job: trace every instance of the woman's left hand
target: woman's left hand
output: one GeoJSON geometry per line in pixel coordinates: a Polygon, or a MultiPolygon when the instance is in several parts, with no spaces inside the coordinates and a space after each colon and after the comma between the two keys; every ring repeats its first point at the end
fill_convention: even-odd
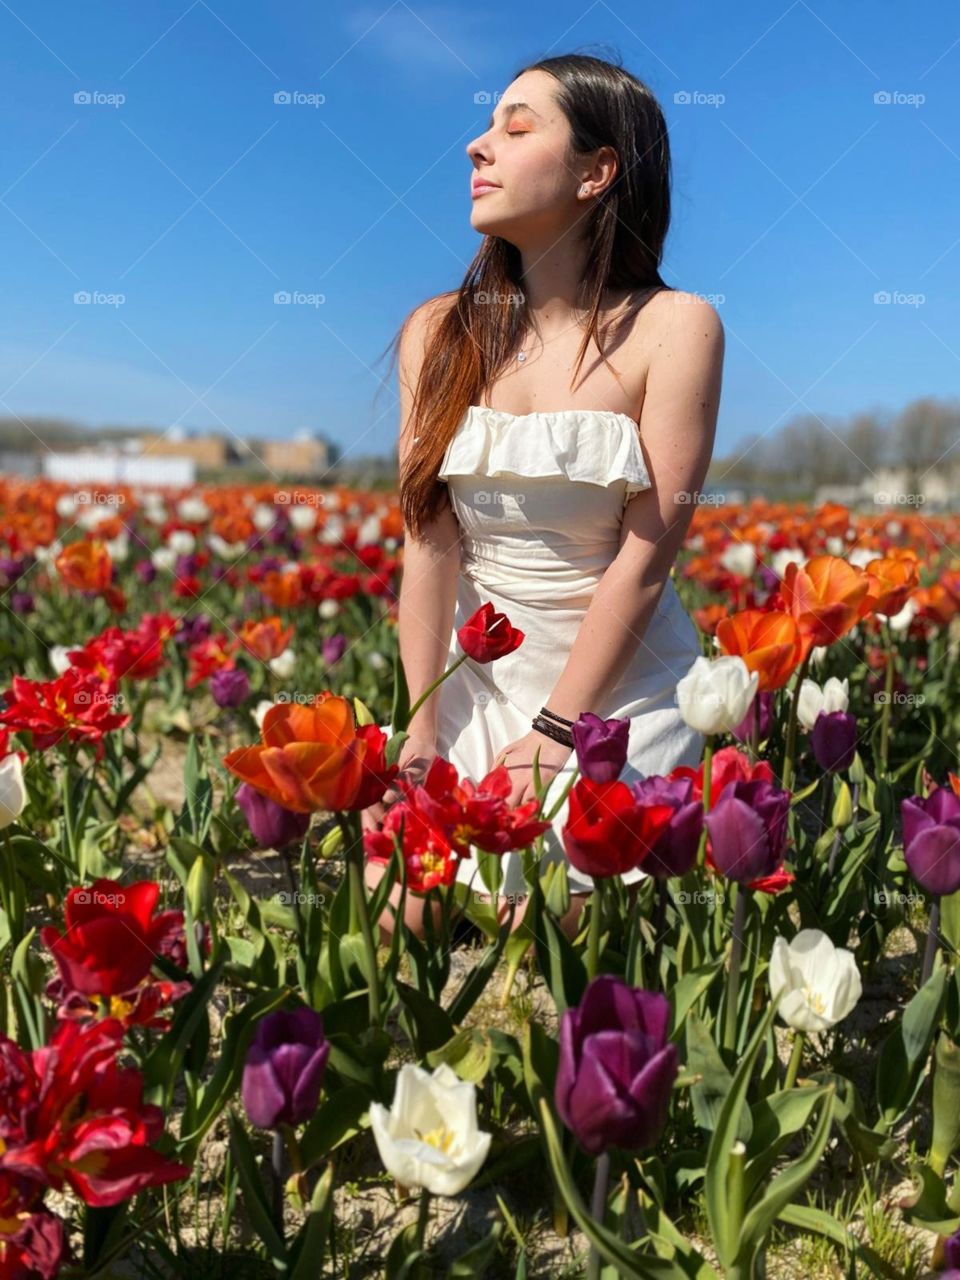
{"type": "Polygon", "coordinates": [[[512,786],[508,804],[514,807],[536,798],[533,771],[533,758],[539,747],[538,765],[541,777],[541,785],[546,786],[567,761],[573,749],[551,739],[535,730],[531,730],[523,737],[509,744],[497,754],[493,765],[505,765],[510,774],[512,786]]]}

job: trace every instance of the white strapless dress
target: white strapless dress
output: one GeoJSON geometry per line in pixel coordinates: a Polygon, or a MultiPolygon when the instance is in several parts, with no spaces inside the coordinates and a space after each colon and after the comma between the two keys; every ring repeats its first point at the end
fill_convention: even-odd
{"type": "MultiPolygon", "coordinates": [[[[494,765],[499,750],[527,733],[560,677],[598,582],[618,552],[623,511],[631,496],[651,487],[635,420],[614,411],[575,409],[517,415],[483,406],[470,406],[444,455],[437,477],[447,482],[453,509],[461,527],[461,572],[447,667],[462,653],[455,632],[488,600],[526,635],[516,651],[487,665],[468,659],[438,688],[438,751],[463,776],[478,782],[494,765]]],[[[686,725],[676,705],[675,686],[701,652],[699,634],[669,578],[629,667],[599,705],[586,708],[601,717],[630,719],[628,763],[621,777],[628,783],[684,765],[697,767],[704,747],[703,735],[686,725]]],[[[561,834],[569,806],[566,799],[544,837],[544,861],[566,860],[561,834]]],[[[505,854],[503,894],[525,892],[519,854],[505,854]]],[[[552,808],[577,765],[573,752],[565,768],[554,777],[546,797],[545,810],[552,808]]],[[[463,861],[457,875],[484,894],[475,857],[463,861]]],[[[592,889],[592,880],[568,865],[569,884],[576,892],[592,889]]],[[[635,871],[623,877],[628,883],[646,874],[635,871]]]]}

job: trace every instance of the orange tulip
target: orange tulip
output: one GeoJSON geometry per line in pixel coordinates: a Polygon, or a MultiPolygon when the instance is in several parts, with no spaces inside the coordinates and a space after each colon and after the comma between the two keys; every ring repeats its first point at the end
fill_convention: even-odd
{"type": "Polygon", "coordinates": [[[802,568],[794,561],[787,565],[781,587],[781,594],[785,607],[797,623],[809,648],[833,643],[849,631],[870,608],[867,597],[871,584],[870,578],[841,558],[826,554],[811,558],[802,568]]]}
{"type": "Polygon", "coordinates": [[[249,652],[263,661],[267,661],[280,655],[289,645],[294,630],[293,625],[284,630],[281,619],[276,615],[262,620],[249,620],[243,623],[239,632],[240,642],[249,652]]]}
{"type": "Polygon", "coordinates": [[[110,585],[112,574],[112,561],[106,544],[97,539],[76,542],[63,549],[55,559],[55,566],[60,577],[68,586],[87,591],[103,591],[110,585]]]}
{"type": "Polygon", "coordinates": [[[958,611],[958,603],[956,597],[940,583],[934,583],[929,586],[917,588],[913,596],[913,601],[917,608],[917,615],[940,626],[946,627],[958,611]]]}
{"type": "Polygon", "coordinates": [[[771,691],[782,687],[805,656],[807,651],[801,631],[793,617],[784,612],[755,609],[748,609],[726,618],[717,625],[716,634],[724,655],[741,657],[751,673],[757,671],[759,676],[758,691],[771,691]]]}
{"type": "Polygon", "coordinates": [[[917,561],[911,557],[877,558],[867,563],[865,572],[870,581],[868,596],[871,612],[888,617],[898,614],[905,605],[908,597],[918,585],[919,581],[917,561]]]}
{"type": "Polygon", "coordinates": [[[266,713],[261,724],[261,743],[229,752],[222,761],[233,774],[286,809],[301,813],[366,807],[380,799],[397,772],[397,765],[386,767],[384,759],[386,736],[377,725],[356,726],[350,701],[323,690],[310,705],[288,702],[274,704],[266,713]]]}

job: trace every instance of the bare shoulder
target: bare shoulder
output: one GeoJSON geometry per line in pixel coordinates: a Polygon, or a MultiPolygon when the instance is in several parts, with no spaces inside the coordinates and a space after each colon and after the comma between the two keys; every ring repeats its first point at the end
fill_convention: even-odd
{"type": "Polygon", "coordinates": [[[650,332],[655,336],[652,345],[652,357],[669,358],[677,354],[689,355],[694,350],[708,356],[722,354],[724,343],[723,325],[716,307],[702,295],[681,290],[665,289],[657,293],[643,308],[649,315],[650,332]]]}
{"type": "Polygon", "coordinates": [[[456,302],[458,292],[454,290],[431,297],[417,305],[405,318],[401,333],[401,347],[405,353],[416,357],[421,356],[431,334],[456,302]]]}

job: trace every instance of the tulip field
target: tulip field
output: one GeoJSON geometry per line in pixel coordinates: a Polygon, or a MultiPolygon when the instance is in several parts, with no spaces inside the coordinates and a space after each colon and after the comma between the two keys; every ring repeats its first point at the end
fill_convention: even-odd
{"type": "MultiPolygon", "coordinates": [[[[767,503],[698,506],[673,577],[701,636],[702,654],[676,688],[681,716],[706,738],[701,765],[626,783],[627,722],[582,712],[572,728],[575,762],[562,841],[568,862],[594,883],[577,919],[564,863],[541,862],[545,833],[564,796],[542,776],[535,800],[511,807],[507,768],[466,779],[439,753],[419,775],[401,762],[406,727],[426,691],[409,689],[397,646],[404,531],[395,494],[273,486],[92,490],[0,477],[0,966],[0,1280],[69,1277],[227,1278],[628,1277],[656,1280],[960,1276],[960,566],[956,518],[767,503]],[[504,855],[521,857],[526,894],[502,894],[504,855]],[[392,795],[381,823],[369,830],[360,813],[392,795]],[[476,883],[456,877],[472,854],[476,883]]],[[[488,605],[457,630],[462,661],[492,668],[525,637],[488,605]]]]}

